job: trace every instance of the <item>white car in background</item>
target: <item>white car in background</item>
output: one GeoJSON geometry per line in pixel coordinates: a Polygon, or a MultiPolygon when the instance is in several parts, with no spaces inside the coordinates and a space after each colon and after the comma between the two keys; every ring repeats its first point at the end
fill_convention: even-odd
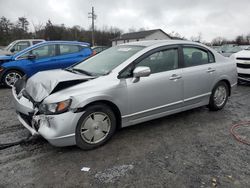
{"type": "Polygon", "coordinates": [[[23,50],[28,47],[44,41],[46,40],[43,39],[24,39],[20,40],[16,40],[12,42],[6,47],[0,50],[0,55],[11,55],[23,50]]]}
{"type": "Polygon", "coordinates": [[[230,58],[237,62],[238,79],[240,81],[250,82],[250,47],[246,48],[248,49],[243,50],[231,55],[230,58]]]}

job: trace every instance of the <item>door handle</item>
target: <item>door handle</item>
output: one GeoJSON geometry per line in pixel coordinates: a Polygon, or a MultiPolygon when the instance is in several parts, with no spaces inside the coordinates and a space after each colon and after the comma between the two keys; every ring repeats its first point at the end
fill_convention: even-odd
{"type": "Polygon", "coordinates": [[[207,73],[212,73],[216,71],[216,70],[212,68],[208,68],[207,71],[207,73]]]}
{"type": "Polygon", "coordinates": [[[182,76],[174,74],[168,79],[171,80],[177,80],[182,78],[182,76]]]}

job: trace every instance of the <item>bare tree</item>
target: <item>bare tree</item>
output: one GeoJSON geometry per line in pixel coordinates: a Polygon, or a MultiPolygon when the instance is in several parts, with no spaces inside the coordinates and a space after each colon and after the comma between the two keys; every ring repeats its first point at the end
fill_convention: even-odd
{"type": "Polygon", "coordinates": [[[34,29],[34,36],[35,38],[39,37],[40,39],[40,34],[44,27],[43,28],[43,23],[42,22],[38,22],[36,25],[33,21],[31,21],[34,29]]]}
{"type": "Polygon", "coordinates": [[[191,36],[190,40],[196,42],[201,42],[202,40],[202,34],[200,31],[197,36],[191,36]]]}

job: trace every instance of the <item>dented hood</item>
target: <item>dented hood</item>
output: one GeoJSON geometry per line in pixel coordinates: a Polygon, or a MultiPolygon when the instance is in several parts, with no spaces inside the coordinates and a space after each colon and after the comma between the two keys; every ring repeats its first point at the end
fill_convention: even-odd
{"type": "Polygon", "coordinates": [[[55,89],[58,91],[65,88],[75,85],[93,78],[93,77],[82,74],[78,74],[59,69],[57,70],[43,71],[37,73],[28,79],[26,85],[25,89],[26,91],[34,101],[39,102],[40,102],[52,93],[55,89]]]}
{"type": "Polygon", "coordinates": [[[0,50],[0,55],[12,55],[12,53],[8,51],[4,50],[0,50]]]}

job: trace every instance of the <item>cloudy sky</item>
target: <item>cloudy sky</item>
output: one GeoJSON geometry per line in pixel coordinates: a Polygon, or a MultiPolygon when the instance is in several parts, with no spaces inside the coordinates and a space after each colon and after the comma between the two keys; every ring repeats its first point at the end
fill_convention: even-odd
{"type": "Polygon", "coordinates": [[[19,16],[23,16],[27,17],[29,21],[36,24],[41,23],[45,23],[49,18],[55,24],[60,24],[64,23],[67,26],[79,25],[85,28],[89,28],[91,22],[88,18],[88,13],[94,5],[97,16],[96,25],[100,30],[106,26],[113,26],[121,29],[126,33],[130,28],[137,29],[143,28],[148,29],[156,29],[160,28],[169,33],[173,31],[180,33],[184,37],[189,38],[192,36],[197,36],[200,32],[202,35],[202,39],[206,41],[210,41],[214,38],[220,36],[228,39],[232,39],[241,34],[245,35],[250,33],[250,0],[162,0],[79,0],[0,0],[0,16],[4,16],[15,22],[19,16]]]}

